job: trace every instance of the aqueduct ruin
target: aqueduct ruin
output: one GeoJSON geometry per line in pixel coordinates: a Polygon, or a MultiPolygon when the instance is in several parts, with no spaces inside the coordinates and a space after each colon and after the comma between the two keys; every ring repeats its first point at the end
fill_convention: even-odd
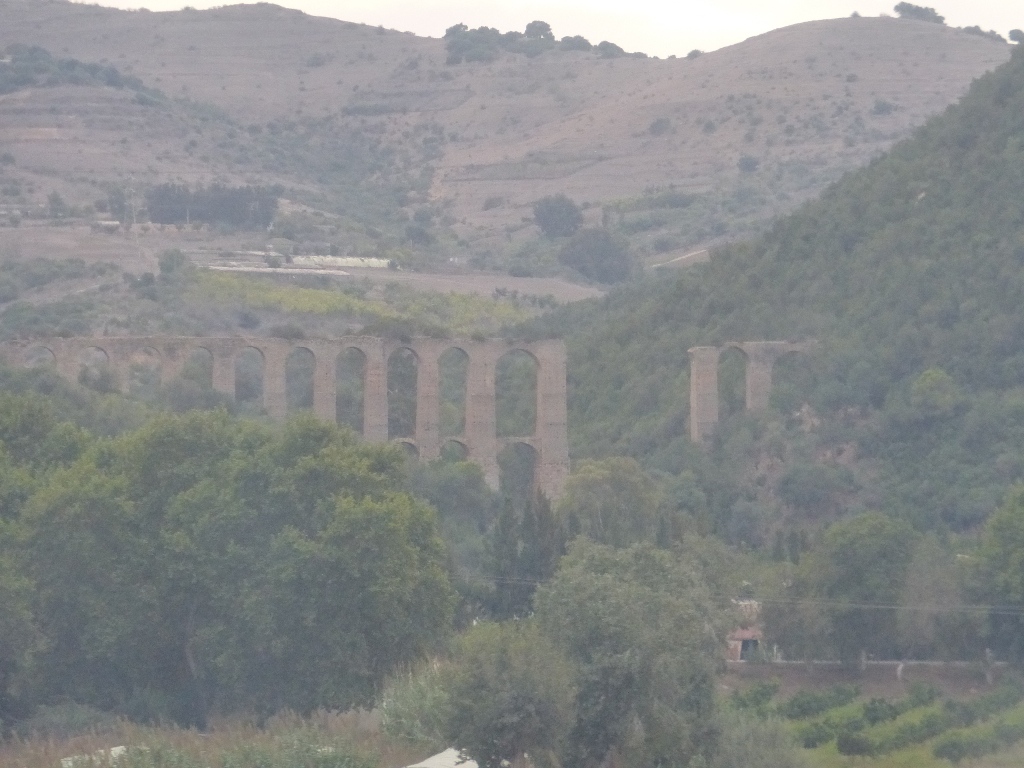
{"type": "Polygon", "coordinates": [[[746,385],[745,402],[746,410],[754,412],[764,410],[768,407],[772,384],[772,371],[776,360],[785,354],[809,351],[817,342],[756,341],[752,342],[728,342],[723,347],[705,346],[695,347],[688,350],[690,361],[690,436],[693,441],[700,442],[712,434],[719,419],[719,400],[718,377],[719,358],[722,351],[729,348],[739,349],[746,357],[746,385]]]}
{"type": "Polygon", "coordinates": [[[262,361],[263,408],[273,418],[284,418],[288,411],[286,369],[290,355],[303,349],[313,360],[312,410],[320,419],[336,422],[338,357],[355,349],[362,358],[362,435],[369,442],[389,440],[388,365],[392,355],[405,349],[415,360],[415,426],[411,436],[396,438],[412,447],[422,461],[440,457],[443,443],[450,441],[461,447],[466,458],[481,465],[489,485],[497,489],[499,478],[498,454],[508,445],[527,445],[534,455],[534,485],[552,499],[560,495],[569,470],[566,392],[566,353],[562,341],[511,342],[420,338],[404,341],[362,336],[333,339],[296,340],[244,337],[207,338],[151,337],[50,338],[5,343],[1,348],[14,363],[26,365],[50,362],[63,377],[76,381],[88,359],[99,360],[112,372],[115,382],[128,382],[131,368],[143,356],[154,364],[163,383],[181,374],[192,353],[205,352],[212,360],[212,386],[217,392],[236,397],[236,363],[241,355],[255,349],[262,361]],[[497,431],[496,368],[503,356],[518,352],[531,356],[536,372],[534,433],[501,438],[497,431]],[[460,350],[467,358],[462,435],[441,436],[439,360],[446,350],[460,350]]]}

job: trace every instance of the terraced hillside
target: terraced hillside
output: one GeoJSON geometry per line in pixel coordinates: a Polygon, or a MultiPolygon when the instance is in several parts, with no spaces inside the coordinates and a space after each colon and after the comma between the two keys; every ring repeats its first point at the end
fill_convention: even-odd
{"type": "MultiPolygon", "coordinates": [[[[538,240],[529,206],[540,196],[562,191],[586,207],[589,220],[618,226],[639,256],[658,262],[758,229],[767,219],[818,193],[829,181],[864,163],[962,95],[971,80],[1009,57],[1009,45],[934,24],[888,18],[851,18],[797,25],[693,58],[660,60],[630,55],[605,58],[594,52],[551,50],[533,57],[504,51],[491,62],[448,64],[444,41],[317,17],[267,4],[167,13],[127,12],[58,0],[1,0],[0,46],[40,45],[56,56],[115,67],[163,96],[141,99],[131,90],[91,86],[35,87],[0,96],[0,150],[13,161],[1,168],[0,210],[47,219],[46,200],[54,191],[83,211],[111,190],[134,196],[141,210],[145,189],[159,183],[284,185],[287,198],[330,220],[302,222],[286,239],[312,250],[328,243],[345,252],[383,252],[437,269],[466,262],[487,267],[507,266],[509,255],[538,240]],[[642,201],[646,191],[675,189],[692,201],[684,208],[656,210],[642,201]]],[[[89,233],[87,209],[75,236],[25,229],[15,238],[2,231],[0,246],[30,253],[68,247],[145,260],[177,238],[173,232],[124,241],[89,233]]],[[[206,242],[213,251],[263,244],[258,236],[206,242]]]]}

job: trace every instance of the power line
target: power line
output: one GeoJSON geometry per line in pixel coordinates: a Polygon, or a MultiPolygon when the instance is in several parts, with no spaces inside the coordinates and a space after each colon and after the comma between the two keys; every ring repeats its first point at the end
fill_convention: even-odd
{"type": "MultiPolygon", "coordinates": [[[[940,605],[936,604],[912,604],[870,603],[835,600],[820,598],[749,598],[754,602],[764,605],[804,605],[850,609],[905,611],[936,613],[970,613],[982,615],[1024,616],[1024,606],[965,604],[940,605]]],[[[494,578],[489,580],[497,584],[540,586],[548,582],[533,579],[519,578],[494,578]]],[[[734,596],[710,595],[715,600],[735,600],[734,596]]]]}

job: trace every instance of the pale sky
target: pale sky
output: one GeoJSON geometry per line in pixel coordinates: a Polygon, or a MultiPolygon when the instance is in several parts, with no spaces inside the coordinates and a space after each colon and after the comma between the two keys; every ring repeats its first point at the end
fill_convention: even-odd
{"type": "MultiPolygon", "coordinates": [[[[460,22],[473,27],[484,25],[504,31],[522,30],[530,20],[547,20],[557,37],[580,34],[594,43],[607,39],[630,51],[642,51],[656,56],[683,55],[695,48],[710,51],[783,26],[810,20],[843,17],[856,11],[865,17],[891,13],[896,0],[649,0],[556,0],[515,2],[494,0],[275,0],[278,5],[300,9],[308,13],[417,33],[422,36],[441,37],[447,27],[460,22]]],[[[916,4],[934,6],[950,26],[980,26],[986,30],[993,29],[1005,37],[1010,29],[1024,28],[1024,0],[922,0],[916,4]]],[[[144,7],[154,11],[178,10],[186,4],[198,9],[233,4],[231,0],[101,0],[100,5],[130,9],[144,7]]]]}

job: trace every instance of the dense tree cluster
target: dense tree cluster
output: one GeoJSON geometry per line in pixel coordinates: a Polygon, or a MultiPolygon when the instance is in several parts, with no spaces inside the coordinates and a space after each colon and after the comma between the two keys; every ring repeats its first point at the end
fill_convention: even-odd
{"type": "Polygon", "coordinates": [[[457,24],[447,29],[444,36],[449,66],[464,62],[491,62],[502,52],[516,53],[533,57],[552,50],[571,51],[594,51],[606,58],[625,55],[625,51],[619,46],[608,41],[603,41],[596,45],[591,44],[586,38],[578,35],[556,39],[549,24],[543,21],[531,21],[522,33],[513,31],[502,33],[497,29],[482,26],[476,29],[470,29],[464,24],[457,24]]]}
{"type": "Polygon", "coordinates": [[[162,184],[150,188],[146,193],[146,207],[151,221],[160,224],[185,224],[193,222],[228,225],[239,228],[265,228],[273,221],[278,207],[278,200],[283,191],[280,187],[228,187],[216,184],[208,187],[201,186],[193,190],[183,184],[162,184]]]}
{"type": "Polygon", "coordinates": [[[575,234],[583,222],[583,216],[579,206],[564,194],[558,194],[545,197],[535,202],[533,206],[534,220],[547,237],[565,237],[575,234]]]}
{"type": "Polygon", "coordinates": [[[145,98],[164,98],[160,92],[145,87],[140,79],[122,74],[115,66],[81,62],[72,58],[57,59],[47,50],[38,46],[15,44],[4,49],[0,67],[0,94],[6,94],[32,87],[51,87],[63,85],[103,86],[134,91],[145,98]]]}
{"type": "Polygon", "coordinates": [[[306,416],[275,429],[234,419],[222,411],[159,416],[112,439],[101,439],[57,417],[50,399],[27,393],[0,397],[0,640],[0,716],[5,722],[30,713],[33,704],[70,699],[145,720],[167,718],[202,726],[210,712],[273,712],[285,707],[300,711],[367,703],[386,674],[436,648],[450,630],[454,599],[434,510],[403,491],[405,458],[393,445],[361,446],[352,434],[306,416]]]}
{"type": "Polygon", "coordinates": [[[609,284],[625,281],[630,275],[633,267],[627,244],[603,228],[586,228],[575,233],[568,242],[563,245],[558,254],[559,262],[579,272],[588,278],[600,283],[609,284]]]}
{"type": "Polygon", "coordinates": [[[943,24],[945,20],[943,16],[939,15],[934,8],[915,5],[907,2],[900,2],[893,8],[900,18],[904,18],[934,23],[943,24]]]}

